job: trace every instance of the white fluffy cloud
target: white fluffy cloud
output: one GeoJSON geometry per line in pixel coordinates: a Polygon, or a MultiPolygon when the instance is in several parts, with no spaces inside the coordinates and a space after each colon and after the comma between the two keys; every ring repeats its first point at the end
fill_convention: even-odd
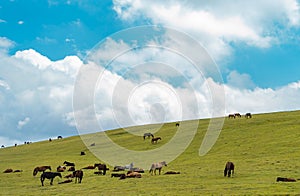
{"type": "Polygon", "coordinates": [[[220,2],[210,1],[181,1],[177,0],[163,1],[158,1],[148,0],[144,1],[136,0],[114,0],[114,9],[121,19],[127,21],[133,21],[142,19],[149,20],[154,24],[159,24],[173,27],[186,32],[192,35],[206,47],[211,55],[219,62],[224,61],[224,57],[228,57],[231,53],[232,49],[230,45],[232,42],[241,43],[261,48],[266,48],[279,41],[274,34],[278,30],[275,23],[287,28],[300,25],[300,12],[299,3],[295,0],[280,0],[275,3],[272,1],[224,1],[220,2]]]}

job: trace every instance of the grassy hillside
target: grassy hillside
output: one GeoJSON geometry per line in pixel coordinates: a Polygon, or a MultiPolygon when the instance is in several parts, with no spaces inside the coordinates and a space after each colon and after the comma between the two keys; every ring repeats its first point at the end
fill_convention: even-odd
{"type": "MultiPolygon", "coordinates": [[[[178,157],[164,168],[163,172],[168,170],[181,171],[180,175],[168,175],[152,176],[147,172],[139,179],[128,179],[122,180],[110,177],[110,170],[106,176],[100,176],[93,174],[94,170],[84,171],[84,177],[81,184],[70,183],[66,184],[57,184],[65,179],[55,178],[53,186],[49,186],[49,181],[45,180],[45,187],[41,186],[39,179],[40,174],[33,178],[32,172],[34,167],[42,165],[51,165],[54,170],[66,160],[76,163],[77,169],[100,161],[86,147],[79,136],[70,137],[59,140],[37,142],[32,144],[0,149],[0,195],[120,195],[187,195],[220,194],[224,195],[281,194],[300,194],[300,182],[288,183],[276,183],[276,176],[300,178],[300,153],[299,149],[300,143],[300,111],[293,111],[254,115],[252,119],[226,119],[221,133],[215,145],[205,156],[199,157],[198,151],[209,122],[208,118],[200,121],[198,131],[188,148],[178,157]],[[233,161],[237,167],[233,178],[222,177],[224,166],[227,160],[233,161]],[[2,173],[6,168],[23,169],[22,173],[2,173]],[[86,151],[86,156],[80,156],[80,151],[86,151]]],[[[120,145],[132,150],[149,150],[166,144],[168,140],[172,138],[176,130],[174,123],[164,124],[158,134],[164,138],[156,145],[151,145],[149,140],[144,142],[141,138],[133,135],[120,129],[107,132],[111,139],[120,145]]],[[[151,129],[154,125],[140,126],[131,129],[147,130],[151,129]]],[[[193,121],[186,121],[187,126],[193,121]]],[[[69,173],[64,171],[63,176],[69,173]]]]}

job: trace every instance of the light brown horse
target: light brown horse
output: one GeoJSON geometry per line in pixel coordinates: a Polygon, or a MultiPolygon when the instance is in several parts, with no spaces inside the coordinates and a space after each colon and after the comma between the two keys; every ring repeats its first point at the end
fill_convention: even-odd
{"type": "Polygon", "coordinates": [[[36,176],[38,172],[43,172],[48,169],[51,171],[51,166],[42,166],[34,168],[33,172],[33,176],[36,176]]]}
{"type": "Polygon", "coordinates": [[[156,163],[154,163],[152,164],[150,169],[149,172],[149,174],[150,172],[152,176],[154,171],[155,176],[156,174],[156,170],[159,170],[159,175],[160,175],[162,167],[165,166],[167,166],[166,162],[164,161],[156,163]]]}

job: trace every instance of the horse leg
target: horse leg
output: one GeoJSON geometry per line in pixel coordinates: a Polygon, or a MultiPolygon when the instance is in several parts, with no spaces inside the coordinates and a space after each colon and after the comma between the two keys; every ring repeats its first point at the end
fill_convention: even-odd
{"type": "Polygon", "coordinates": [[[227,168],[225,166],[224,173],[224,177],[226,177],[227,173],[227,168]]]}
{"type": "Polygon", "coordinates": [[[45,185],[43,183],[45,178],[41,177],[41,182],[43,187],[45,185]]]}
{"type": "Polygon", "coordinates": [[[159,176],[161,172],[161,168],[159,168],[159,176]]]}
{"type": "Polygon", "coordinates": [[[51,178],[50,185],[53,185],[53,179],[55,178],[51,178]]]}
{"type": "Polygon", "coordinates": [[[232,176],[231,175],[231,170],[229,168],[228,173],[228,177],[232,176]]]}

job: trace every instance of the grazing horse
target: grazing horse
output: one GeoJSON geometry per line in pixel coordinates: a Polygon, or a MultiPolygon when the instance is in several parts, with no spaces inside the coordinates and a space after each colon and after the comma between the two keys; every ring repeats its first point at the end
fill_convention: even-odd
{"type": "Polygon", "coordinates": [[[83,171],[81,170],[77,170],[73,172],[73,177],[75,177],[75,183],[77,183],[77,178],[78,180],[78,182],[81,183],[83,176],[83,171]]]}
{"type": "Polygon", "coordinates": [[[151,135],[152,138],[154,138],[154,135],[151,133],[144,133],[143,139],[145,140],[146,136],[148,139],[151,135]]]}
{"type": "Polygon", "coordinates": [[[161,137],[155,137],[157,138],[152,138],[151,143],[157,143],[158,140],[161,140],[161,137]]]}
{"type": "Polygon", "coordinates": [[[233,114],[236,116],[234,117],[239,117],[240,119],[241,115],[242,114],[238,113],[233,114]]]}
{"type": "Polygon", "coordinates": [[[53,180],[56,176],[60,176],[58,177],[62,178],[61,173],[57,172],[43,172],[41,175],[40,179],[43,187],[44,185],[44,183],[43,183],[45,179],[45,178],[50,179],[50,185],[53,185],[53,180]]]}
{"type": "Polygon", "coordinates": [[[251,113],[246,113],[245,116],[245,118],[252,118],[252,117],[251,113]]]}
{"type": "Polygon", "coordinates": [[[94,165],[95,169],[97,166],[99,171],[102,170],[103,171],[103,175],[107,174],[105,173],[107,172],[105,171],[110,169],[105,165],[107,164],[95,163],[94,165]]]}
{"type": "Polygon", "coordinates": [[[39,172],[43,172],[47,169],[49,169],[51,172],[51,166],[39,166],[41,167],[36,167],[33,171],[33,176],[37,176],[35,175],[39,172]]]}
{"type": "Polygon", "coordinates": [[[233,162],[227,162],[225,166],[224,173],[224,177],[226,177],[228,175],[229,178],[231,175],[231,170],[232,172],[232,176],[234,173],[234,166],[233,162]]]}
{"type": "Polygon", "coordinates": [[[67,166],[75,166],[75,164],[67,161],[64,161],[63,165],[64,164],[67,166]]]}
{"type": "Polygon", "coordinates": [[[160,175],[162,167],[165,166],[167,166],[166,162],[164,161],[156,163],[154,163],[152,164],[150,169],[149,172],[149,174],[150,172],[152,176],[154,171],[155,176],[156,174],[156,170],[159,170],[159,175],[160,175]]]}
{"type": "Polygon", "coordinates": [[[178,123],[176,123],[176,127],[179,127],[181,125],[178,123]]]}
{"type": "Polygon", "coordinates": [[[63,137],[62,136],[58,136],[57,139],[62,139],[63,137]]]}
{"type": "Polygon", "coordinates": [[[234,114],[230,114],[229,113],[228,118],[235,118],[235,115],[234,114]]]}

